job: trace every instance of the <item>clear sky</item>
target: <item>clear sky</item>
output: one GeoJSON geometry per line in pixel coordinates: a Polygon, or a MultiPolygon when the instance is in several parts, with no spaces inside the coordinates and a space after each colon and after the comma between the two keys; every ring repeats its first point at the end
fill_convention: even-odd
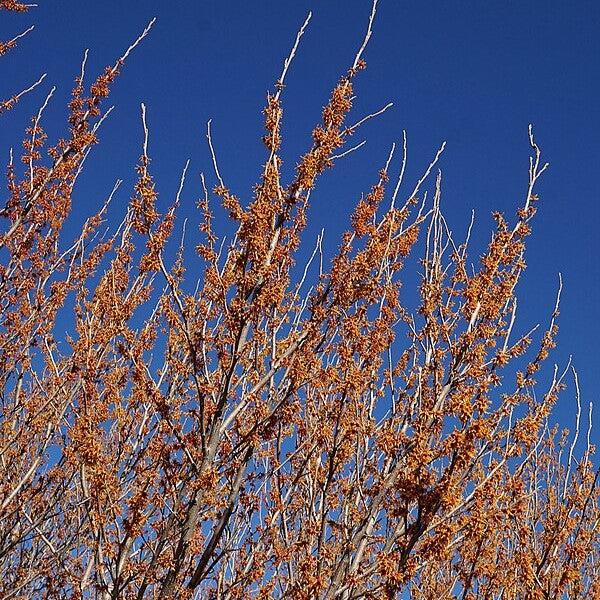
{"type": "MultiPolygon", "coordinates": [[[[367,144],[324,177],[313,199],[307,241],[325,226],[329,248],[334,248],[356,199],[372,185],[393,141],[399,141],[406,128],[409,146],[407,185],[420,175],[442,140],[448,141],[443,161],[443,206],[451,226],[460,238],[474,208],[477,216],[474,252],[482,250],[492,228],[491,211],[497,209],[511,216],[524,197],[528,162],[527,124],[531,122],[550,168],[538,189],[542,199],[526,255],[529,267],[519,288],[519,333],[537,322],[546,323],[553,306],[559,272],[563,273],[564,287],[556,361],[563,365],[570,353],[579,372],[584,403],[596,399],[600,381],[597,346],[600,339],[598,238],[600,190],[600,3],[592,0],[415,1],[381,0],[373,37],[365,56],[369,67],[357,80],[356,118],[394,101],[394,108],[364,128],[356,140],[367,139],[367,144]]],[[[29,85],[42,71],[49,74],[43,86],[0,120],[0,152],[19,142],[23,130],[52,84],[58,88],[45,124],[51,139],[64,133],[65,106],[85,48],[90,48],[88,72],[91,77],[113,61],[155,15],[158,20],[150,36],[130,58],[109,99],[117,107],[101,131],[101,148],[92,155],[77,193],[74,217],[83,219],[100,204],[118,177],[126,180],[114,209],[122,212],[131,192],[141,139],[139,102],[147,103],[153,171],[164,207],[171,202],[184,161],[191,157],[191,178],[182,199],[181,217],[193,215],[194,200],[199,196],[198,172],[212,173],[204,135],[206,122],[210,117],[223,178],[235,193],[248,200],[263,159],[261,109],[301,23],[310,9],[314,15],[291,71],[285,93],[284,159],[289,170],[309,143],[309,135],[334,83],[350,64],[363,35],[371,0],[188,1],[178,0],[38,0],[39,7],[26,15],[0,14],[0,39],[6,39],[33,23],[37,29],[0,63],[0,94],[2,98],[29,85]]],[[[558,414],[563,425],[572,423],[574,407],[570,391],[564,394],[558,414]]],[[[600,403],[596,402],[595,439],[600,439],[600,403]]]]}

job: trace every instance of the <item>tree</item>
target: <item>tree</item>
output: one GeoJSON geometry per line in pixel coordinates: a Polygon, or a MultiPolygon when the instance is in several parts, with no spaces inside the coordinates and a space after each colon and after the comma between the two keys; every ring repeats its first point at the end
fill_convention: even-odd
{"type": "MultiPolygon", "coordinates": [[[[67,136],[50,146],[41,126],[51,90],[26,131],[20,168],[11,150],[7,173],[8,196],[1,211],[0,322],[0,592],[2,598],[341,598],[584,599],[600,597],[598,469],[594,470],[589,428],[584,452],[575,453],[582,420],[577,375],[571,365],[555,370],[547,388],[534,380],[554,345],[560,297],[537,347],[532,332],[516,335],[516,287],[525,267],[525,244],[538,203],[533,187],[546,168],[530,127],[531,158],[525,199],[512,220],[497,213],[491,242],[475,270],[468,269],[467,241],[455,240],[440,209],[441,175],[437,176],[432,203],[421,192],[444,147],[401,203],[406,143],[398,177],[390,183],[394,146],[371,188],[357,203],[336,255],[328,263],[319,238],[299,278],[294,269],[311,195],[319,176],[350,151],[349,137],[376,113],[347,124],[376,10],[374,1],[365,38],[350,67],[336,85],[291,182],[282,182],[280,149],[283,83],[311,15],[300,29],[264,111],[266,160],[253,197],[247,205],[231,193],[220,175],[209,124],[207,135],[218,185],[213,190],[238,231],[228,244],[214,229],[207,183],[198,204],[203,241],[196,249],[205,269],[195,291],[189,292],[182,245],[172,264],[165,259],[179,201],[161,214],[150,168],[149,130],[142,104],[143,137],[137,184],[121,225],[107,237],[99,233],[118,183],[104,205],[84,225],[72,243],[63,230],[75,184],[107,114],[102,104],[128,57],[150,32],[152,22],[115,63],[86,88],[85,57],[72,95],[67,136]],[[400,302],[400,270],[421,235],[424,239],[419,309],[412,315],[400,302]],[[574,436],[549,425],[552,407],[572,372],[578,408],[574,436]],[[74,330],[65,338],[56,324],[66,311],[74,321],[74,330]]],[[[44,79],[0,104],[5,113],[44,79]]],[[[23,12],[29,7],[14,0],[0,0],[0,9],[23,12]]],[[[29,30],[0,45],[0,56],[10,51],[29,30]]]]}

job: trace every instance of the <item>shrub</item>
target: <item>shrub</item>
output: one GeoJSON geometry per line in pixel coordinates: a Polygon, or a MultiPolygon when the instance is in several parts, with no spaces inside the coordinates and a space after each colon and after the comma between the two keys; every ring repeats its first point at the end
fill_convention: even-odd
{"type": "MultiPolygon", "coordinates": [[[[21,169],[10,158],[0,240],[0,416],[0,587],[2,598],[409,598],[518,599],[599,598],[598,471],[592,467],[590,433],[582,455],[574,455],[581,422],[580,398],[574,438],[549,427],[549,413],[572,368],[556,369],[547,388],[534,380],[555,342],[559,300],[538,345],[529,334],[514,334],[517,284],[523,271],[525,244],[538,203],[533,187],[546,168],[530,127],[531,154],[527,194],[513,219],[497,213],[491,242],[473,273],[468,268],[467,242],[454,239],[440,208],[440,175],[429,203],[421,190],[436,165],[442,147],[415,188],[400,201],[405,160],[393,148],[369,192],[357,203],[337,252],[329,262],[318,239],[304,268],[295,269],[311,195],[320,175],[348,153],[351,134],[378,112],[352,123],[348,120],[375,14],[375,1],[362,46],[334,89],[291,181],[282,182],[280,153],[283,91],[287,72],[309,19],[302,26],[264,110],[266,159],[252,199],[244,204],[221,179],[209,125],[208,135],[217,185],[213,190],[237,231],[229,243],[214,229],[208,189],[198,204],[203,242],[196,248],[205,272],[192,293],[182,250],[169,262],[164,250],[173,233],[177,202],[164,213],[158,207],[148,148],[149,130],[142,105],[143,140],[137,183],[123,221],[110,235],[101,236],[110,201],[84,223],[73,244],[63,230],[77,178],[107,113],[102,106],[130,53],[150,31],[152,22],[126,52],[88,87],[83,63],[69,106],[68,134],[50,146],[41,126],[51,91],[26,132],[21,169]],[[401,268],[421,235],[424,239],[418,310],[411,315],[399,296],[401,268]],[[66,337],[59,330],[65,312],[75,325],[66,337]]],[[[0,104],[4,113],[43,80],[0,104]]],[[[13,0],[1,0],[0,8],[22,12],[28,7],[13,0]]],[[[20,35],[0,46],[3,55],[18,43],[20,35]]]]}

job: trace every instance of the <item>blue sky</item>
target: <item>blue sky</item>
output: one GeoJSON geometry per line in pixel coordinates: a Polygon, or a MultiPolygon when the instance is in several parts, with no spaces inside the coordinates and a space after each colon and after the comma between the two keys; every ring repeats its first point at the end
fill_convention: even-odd
{"type": "MultiPolygon", "coordinates": [[[[369,67],[357,80],[356,118],[393,100],[394,108],[364,128],[356,140],[367,139],[367,145],[325,176],[313,198],[307,241],[325,226],[328,248],[334,248],[356,199],[371,186],[391,146],[407,130],[409,146],[407,188],[420,174],[444,139],[448,144],[442,161],[444,210],[457,236],[466,229],[472,208],[477,217],[473,259],[482,250],[492,228],[491,210],[499,209],[511,217],[524,196],[528,162],[527,124],[531,122],[550,168],[537,189],[542,198],[527,256],[529,267],[519,288],[521,333],[537,322],[546,323],[554,302],[559,271],[563,274],[564,286],[556,362],[564,363],[570,353],[579,372],[584,403],[595,399],[600,383],[597,354],[600,268],[598,257],[600,130],[600,4],[592,1],[450,1],[420,2],[381,0],[373,37],[365,56],[369,67]]],[[[58,88],[45,123],[51,139],[64,133],[65,106],[85,48],[89,48],[88,74],[95,75],[120,54],[154,15],[158,18],[152,34],[128,61],[109,101],[117,106],[101,132],[101,147],[91,156],[76,197],[74,218],[83,219],[101,203],[118,177],[126,180],[113,210],[122,212],[131,192],[141,139],[139,103],[147,103],[153,171],[164,207],[172,200],[183,163],[191,158],[191,175],[179,216],[193,216],[194,201],[200,193],[198,173],[204,170],[213,184],[205,136],[206,121],[211,118],[221,171],[230,189],[248,200],[264,157],[261,141],[263,100],[277,77],[297,30],[310,9],[314,15],[290,74],[285,92],[284,159],[289,170],[309,144],[309,136],[332,87],[351,62],[363,35],[370,7],[370,0],[188,1],[139,0],[88,2],[69,0],[38,0],[38,8],[23,16],[1,14],[0,39],[7,39],[33,22],[37,29],[0,63],[0,98],[24,88],[42,72],[49,73],[44,85],[0,121],[0,152],[19,142],[23,130],[51,84],[58,88]]],[[[574,412],[572,396],[566,392],[557,413],[563,425],[571,424],[574,412]]],[[[599,439],[600,417],[597,405],[595,439],[599,439]]]]}

